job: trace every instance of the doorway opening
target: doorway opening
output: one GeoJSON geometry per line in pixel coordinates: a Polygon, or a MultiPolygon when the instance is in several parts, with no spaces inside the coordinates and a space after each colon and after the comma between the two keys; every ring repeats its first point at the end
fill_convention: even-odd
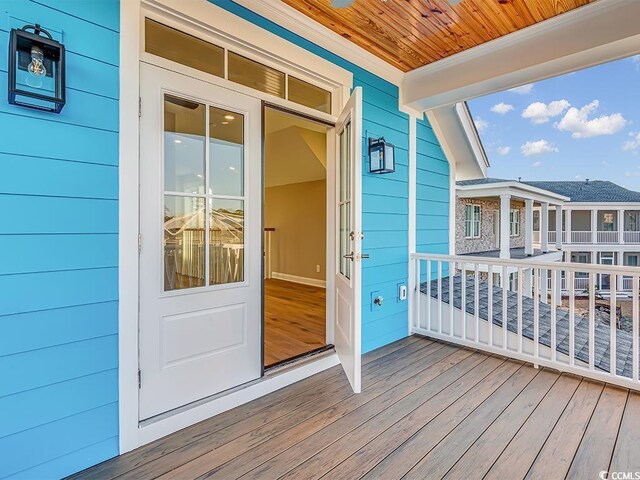
{"type": "Polygon", "coordinates": [[[327,143],[330,126],[312,119],[264,106],[264,193],[263,208],[264,234],[264,277],[263,300],[264,330],[264,364],[266,368],[273,367],[327,347],[327,242],[327,143]]]}

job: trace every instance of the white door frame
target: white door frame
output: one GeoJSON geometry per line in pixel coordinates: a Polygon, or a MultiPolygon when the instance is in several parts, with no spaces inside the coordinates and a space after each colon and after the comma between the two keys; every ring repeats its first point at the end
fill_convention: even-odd
{"type": "Polygon", "coordinates": [[[194,35],[227,47],[314,83],[335,86],[333,111],[340,111],[352,86],[353,78],[351,73],[263,29],[204,0],[185,2],[178,0],[129,0],[120,2],[120,53],[119,206],[119,442],[121,454],[178,430],[338,364],[337,355],[325,356],[315,361],[272,377],[267,377],[237,389],[228,394],[184,411],[143,424],[138,421],[138,300],[139,281],[138,260],[139,236],[139,130],[138,102],[140,83],[139,65],[142,60],[216,84],[258,97],[273,103],[335,122],[336,116],[321,113],[279,98],[270,96],[204,73],[144,53],[143,22],[146,15],[194,35]],[[262,50],[259,45],[269,45],[269,52],[262,50]]]}

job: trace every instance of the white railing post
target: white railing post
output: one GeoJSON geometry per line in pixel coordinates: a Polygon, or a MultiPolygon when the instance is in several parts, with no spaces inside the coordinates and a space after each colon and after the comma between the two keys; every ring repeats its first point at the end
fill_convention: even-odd
{"type": "Polygon", "coordinates": [[[640,297],[640,276],[633,276],[632,297],[633,297],[632,304],[632,350],[632,380],[638,383],[639,377],[639,347],[638,343],[640,332],[639,328],[640,306],[639,295],[640,297]]]}
{"type": "Polygon", "coordinates": [[[568,303],[569,301],[569,363],[572,367],[575,363],[575,297],[574,282],[575,272],[571,271],[567,272],[569,289],[568,294],[569,298],[568,303]]]}
{"type": "Polygon", "coordinates": [[[493,347],[494,345],[494,338],[493,315],[493,286],[494,282],[493,275],[493,265],[489,264],[488,267],[488,305],[487,304],[488,312],[488,341],[490,346],[493,347]]]}
{"type": "Polygon", "coordinates": [[[617,349],[617,335],[616,337],[617,329],[617,292],[616,287],[617,279],[617,275],[613,274],[610,274],[610,372],[612,376],[615,376],[617,372],[617,366],[616,361],[617,357],[616,353],[617,349]]]}

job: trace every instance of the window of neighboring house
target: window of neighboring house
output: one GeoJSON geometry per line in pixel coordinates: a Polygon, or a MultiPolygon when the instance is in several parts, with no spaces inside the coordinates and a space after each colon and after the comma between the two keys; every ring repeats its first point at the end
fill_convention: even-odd
{"type": "Polygon", "coordinates": [[[627,212],[627,221],[626,230],[629,231],[639,231],[640,229],[640,212],[635,211],[633,212],[627,212]]]}
{"type": "Polygon", "coordinates": [[[518,236],[520,233],[520,211],[516,209],[512,209],[510,212],[510,236],[518,236]]]}
{"type": "Polygon", "coordinates": [[[628,255],[627,260],[627,266],[638,266],[638,255],[628,255]]]}
{"type": "Polygon", "coordinates": [[[613,231],[614,229],[614,214],[612,213],[605,213],[603,216],[603,231],[613,231]]]}
{"type": "Polygon", "coordinates": [[[465,238],[480,238],[480,229],[481,209],[480,205],[465,205],[465,238]]]}

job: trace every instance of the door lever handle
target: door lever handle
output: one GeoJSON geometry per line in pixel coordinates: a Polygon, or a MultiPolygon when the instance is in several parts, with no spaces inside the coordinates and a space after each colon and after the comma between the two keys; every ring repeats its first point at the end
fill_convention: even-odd
{"type": "Polygon", "coordinates": [[[344,254],[343,257],[344,258],[345,258],[349,259],[353,261],[354,259],[354,254],[352,253],[348,254],[344,254]]]}

